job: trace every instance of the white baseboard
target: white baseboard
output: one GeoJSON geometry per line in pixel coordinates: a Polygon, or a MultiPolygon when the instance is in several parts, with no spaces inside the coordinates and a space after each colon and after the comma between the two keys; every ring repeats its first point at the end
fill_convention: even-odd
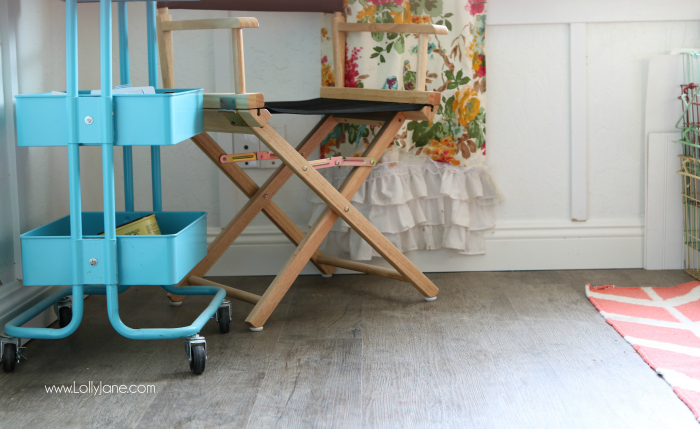
{"type": "MultiPolygon", "coordinates": [[[[12,283],[0,286],[0,332],[4,333],[5,324],[21,313],[50,295],[59,289],[59,287],[24,287],[19,280],[12,283]]],[[[56,320],[56,315],[51,307],[31,320],[23,326],[30,327],[46,327],[56,320]]]]}
{"type": "MultiPolygon", "coordinates": [[[[643,268],[644,260],[644,224],[642,218],[632,220],[606,221],[531,223],[523,222],[499,224],[494,230],[487,233],[487,254],[468,256],[447,250],[410,252],[406,255],[424,272],[491,271],[530,270],[643,268]]],[[[252,226],[247,229],[207,274],[213,276],[239,276],[276,275],[295,248],[274,226],[252,226]]],[[[308,264],[301,274],[319,274],[314,265],[308,264]]],[[[208,228],[209,242],[219,233],[220,228],[208,228]]],[[[375,257],[372,263],[388,267],[385,261],[375,257]]],[[[352,273],[345,270],[338,270],[338,273],[352,273]]]]}

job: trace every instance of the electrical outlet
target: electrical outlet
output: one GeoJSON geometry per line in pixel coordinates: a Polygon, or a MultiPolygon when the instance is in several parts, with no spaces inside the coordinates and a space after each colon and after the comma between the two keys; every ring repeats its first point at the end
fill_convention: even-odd
{"type": "MultiPolygon", "coordinates": [[[[234,134],[233,143],[234,154],[237,154],[260,151],[261,142],[256,136],[244,134],[234,134]]],[[[260,161],[246,161],[236,163],[242,168],[260,168],[260,161]]]]}
{"type": "MultiPolygon", "coordinates": [[[[269,169],[275,169],[279,167],[282,163],[282,161],[278,159],[274,159],[270,160],[264,160],[258,161],[260,168],[269,169]]],[[[287,141],[286,130],[286,124],[270,124],[281,136],[283,138],[287,141]]],[[[270,149],[260,141],[259,144],[260,148],[259,150],[263,151],[267,151],[270,149]]]]}

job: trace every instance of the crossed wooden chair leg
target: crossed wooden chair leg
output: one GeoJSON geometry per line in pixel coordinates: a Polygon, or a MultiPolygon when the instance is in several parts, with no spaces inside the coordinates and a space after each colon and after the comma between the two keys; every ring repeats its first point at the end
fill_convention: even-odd
{"type": "MultiPolygon", "coordinates": [[[[224,152],[207,134],[201,134],[193,139],[198,145],[250,199],[247,203],[209,247],[207,255],[180,284],[208,284],[213,283],[201,278],[214,264],[261,209],[298,247],[272,283],[261,297],[229,287],[226,288],[230,297],[256,304],[245,321],[252,328],[260,330],[307,263],[311,261],[325,274],[332,274],[336,266],[410,282],[428,300],[434,299],[439,289],[349,202],[371,172],[371,167],[355,167],[337,191],[306,159],[337,123],[332,116],[326,116],[295,151],[269,124],[249,128],[284,163],[259,189],[242,170],[234,164],[219,164],[218,159],[224,152]],[[292,174],[296,175],[329,206],[305,236],[270,200],[292,174]],[[367,264],[326,257],[319,252],[318,247],[340,217],[378,252],[395,270],[382,268],[367,264]]],[[[379,159],[391,143],[406,119],[402,113],[396,113],[387,121],[362,156],[379,159]]]]}
{"type": "MultiPolygon", "coordinates": [[[[262,326],[331,229],[336,220],[340,217],[377,251],[388,263],[392,265],[401,277],[412,284],[427,298],[435,297],[439,289],[349,202],[371,171],[370,167],[357,167],[346,179],[338,191],[319,172],[309,166],[307,161],[292,149],[280,135],[268,124],[260,128],[254,128],[253,132],[305,183],[328,205],[326,211],[320,216],[247,318],[245,323],[255,328],[262,326]]],[[[405,120],[403,114],[399,113],[388,120],[362,156],[379,159],[390,144],[405,120]]]]}
{"type": "MultiPolygon", "coordinates": [[[[261,210],[285,235],[292,242],[297,245],[303,240],[304,234],[271,199],[274,195],[292,175],[292,170],[283,164],[278,168],[262,187],[258,187],[252,179],[236,164],[219,162],[220,156],[227,154],[206,132],[191,138],[195,143],[244,194],[250,198],[248,202],[220,233],[210,245],[207,250],[207,256],[185,276],[177,286],[191,284],[190,277],[203,277],[230,246],[261,210]]],[[[301,156],[308,157],[336,125],[336,121],[328,115],[312,130],[296,149],[301,156]]],[[[320,264],[317,260],[321,255],[319,251],[310,259],[322,273],[328,275],[333,274],[335,267],[320,264]]],[[[185,298],[181,295],[168,294],[169,298],[176,303],[185,298]]]]}

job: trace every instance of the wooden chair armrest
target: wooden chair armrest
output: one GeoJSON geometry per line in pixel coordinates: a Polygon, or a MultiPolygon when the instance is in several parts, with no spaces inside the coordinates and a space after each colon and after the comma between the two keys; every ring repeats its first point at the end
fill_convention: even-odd
{"type": "Polygon", "coordinates": [[[203,105],[204,109],[219,109],[223,108],[231,110],[246,110],[264,108],[265,103],[263,93],[245,93],[241,94],[219,93],[205,93],[203,96],[203,105]],[[224,104],[222,107],[222,98],[224,100],[224,104]]]}
{"type": "Polygon", "coordinates": [[[383,23],[347,23],[343,22],[338,24],[337,30],[347,32],[373,32],[396,33],[421,34],[425,34],[448,35],[448,28],[442,25],[422,24],[405,24],[383,23]]]}
{"type": "Polygon", "coordinates": [[[227,29],[254,28],[258,28],[259,24],[257,19],[252,17],[243,17],[239,18],[228,18],[206,19],[193,20],[167,21],[162,22],[162,31],[193,30],[227,29]]]}
{"type": "Polygon", "coordinates": [[[372,101],[418,104],[422,104],[436,106],[440,104],[441,93],[433,91],[419,91],[397,90],[358,88],[332,87],[321,87],[320,94],[321,98],[372,101]]]}

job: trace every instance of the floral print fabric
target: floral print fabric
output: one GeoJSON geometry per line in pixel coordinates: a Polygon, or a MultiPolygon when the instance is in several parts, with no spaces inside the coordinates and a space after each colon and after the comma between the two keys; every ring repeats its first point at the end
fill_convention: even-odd
{"type": "MultiPolygon", "coordinates": [[[[441,91],[441,103],[433,121],[408,122],[397,136],[395,143],[383,160],[399,159],[395,151],[403,152],[401,157],[429,158],[435,161],[466,167],[484,165],[486,150],[486,101],[486,57],[484,49],[486,14],[486,0],[346,0],[346,21],[368,23],[428,23],[447,26],[449,35],[429,35],[426,91],[441,91]]],[[[347,33],[345,87],[415,90],[416,80],[418,35],[387,33],[347,33]]],[[[341,124],[322,144],[321,156],[360,156],[378,130],[364,125],[341,124]]],[[[328,15],[321,30],[322,42],[322,85],[335,86],[330,19],[328,15]]]]}

